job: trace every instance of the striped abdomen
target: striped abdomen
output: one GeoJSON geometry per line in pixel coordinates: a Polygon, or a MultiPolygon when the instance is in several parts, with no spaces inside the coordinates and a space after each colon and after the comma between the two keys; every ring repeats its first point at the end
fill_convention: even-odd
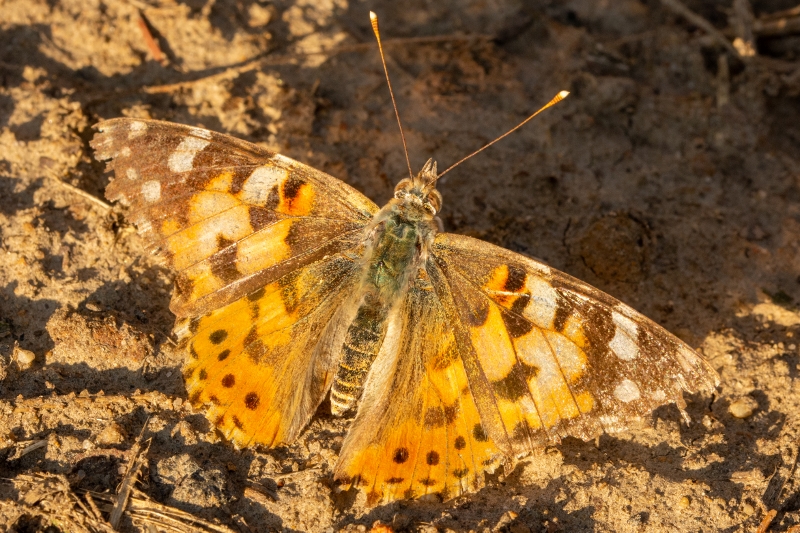
{"type": "Polygon", "coordinates": [[[370,293],[364,299],[347,331],[342,349],[342,358],[335,376],[331,391],[331,399],[332,411],[333,415],[340,415],[352,408],[360,397],[363,384],[369,370],[382,345],[387,329],[387,322],[388,308],[381,300],[370,293]]]}

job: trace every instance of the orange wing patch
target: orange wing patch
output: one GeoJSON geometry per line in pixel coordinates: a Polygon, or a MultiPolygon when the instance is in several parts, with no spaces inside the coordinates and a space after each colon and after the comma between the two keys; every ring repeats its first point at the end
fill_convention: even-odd
{"type": "Polygon", "coordinates": [[[180,322],[176,329],[189,354],[184,373],[191,403],[196,406],[206,405],[208,416],[226,436],[242,447],[256,443],[272,446],[293,440],[306,424],[329,388],[335,367],[318,348],[325,326],[329,323],[342,299],[350,292],[357,279],[354,261],[339,255],[287,275],[274,282],[200,318],[180,322]]]}
{"type": "Polygon", "coordinates": [[[369,505],[401,498],[414,498],[433,495],[445,499],[476,490],[483,485],[484,470],[493,468],[502,455],[484,429],[472,394],[456,340],[446,321],[439,301],[430,290],[412,290],[396,316],[386,337],[395,339],[384,347],[375,362],[360,405],[358,414],[343,446],[335,474],[338,484],[344,488],[357,487],[366,491],[369,505]],[[381,371],[390,365],[396,365],[394,374],[381,371]]]}

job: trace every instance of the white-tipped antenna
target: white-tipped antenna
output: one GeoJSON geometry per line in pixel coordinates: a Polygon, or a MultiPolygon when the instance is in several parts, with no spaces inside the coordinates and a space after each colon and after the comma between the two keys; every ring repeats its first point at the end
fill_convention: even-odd
{"type": "Polygon", "coordinates": [[[561,101],[569,95],[569,91],[561,91],[546,104],[515,127],[484,146],[455,163],[439,174],[437,179],[441,177],[454,168],[512,133],[521,127],[545,110],[561,101]]]}
{"type": "Polygon", "coordinates": [[[388,72],[381,41],[378,24],[378,17],[374,12],[370,11],[370,17],[372,28],[376,38],[385,75],[400,132],[410,178],[413,180],[413,173],[410,162],[406,141],[403,130],[398,109],[396,103],[388,72]]]}

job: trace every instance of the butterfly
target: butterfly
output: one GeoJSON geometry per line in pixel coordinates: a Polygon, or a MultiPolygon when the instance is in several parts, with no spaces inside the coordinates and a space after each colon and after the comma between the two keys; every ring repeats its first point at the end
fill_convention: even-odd
{"type": "Polygon", "coordinates": [[[154,120],[119,118],[99,122],[92,146],[115,176],[105,192],[108,199],[129,206],[128,216],[148,242],[177,272],[170,308],[177,317],[175,333],[186,356],[184,375],[189,398],[234,445],[273,447],[296,440],[326,396],[336,417],[355,413],[333,472],[338,487],[365,491],[368,505],[403,498],[436,497],[445,500],[483,487],[484,473],[568,436],[589,440],[604,432],[621,431],[665,403],[676,403],[683,413],[683,392],[713,391],[719,380],[713,368],[682,341],[620,301],[546,264],[477,239],[441,231],[436,218],[443,200],[436,187],[437,165],[430,159],[416,175],[400,180],[390,201],[382,208],[345,183],[325,173],[251,143],[204,129],[154,120]]]}

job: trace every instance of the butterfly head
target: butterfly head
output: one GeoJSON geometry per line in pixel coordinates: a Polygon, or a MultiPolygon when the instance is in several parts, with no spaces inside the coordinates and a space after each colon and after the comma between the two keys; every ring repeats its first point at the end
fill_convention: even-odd
{"type": "Polygon", "coordinates": [[[429,159],[418,174],[412,179],[408,178],[401,180],[395,188],[394,197],[402,202],[412,208],[416,208],[428,214],[432,217],[440,210],[442,203],[442,196],[435,187],[436,180],[438,179],[437,166],[433,159],[429,159]]]}

